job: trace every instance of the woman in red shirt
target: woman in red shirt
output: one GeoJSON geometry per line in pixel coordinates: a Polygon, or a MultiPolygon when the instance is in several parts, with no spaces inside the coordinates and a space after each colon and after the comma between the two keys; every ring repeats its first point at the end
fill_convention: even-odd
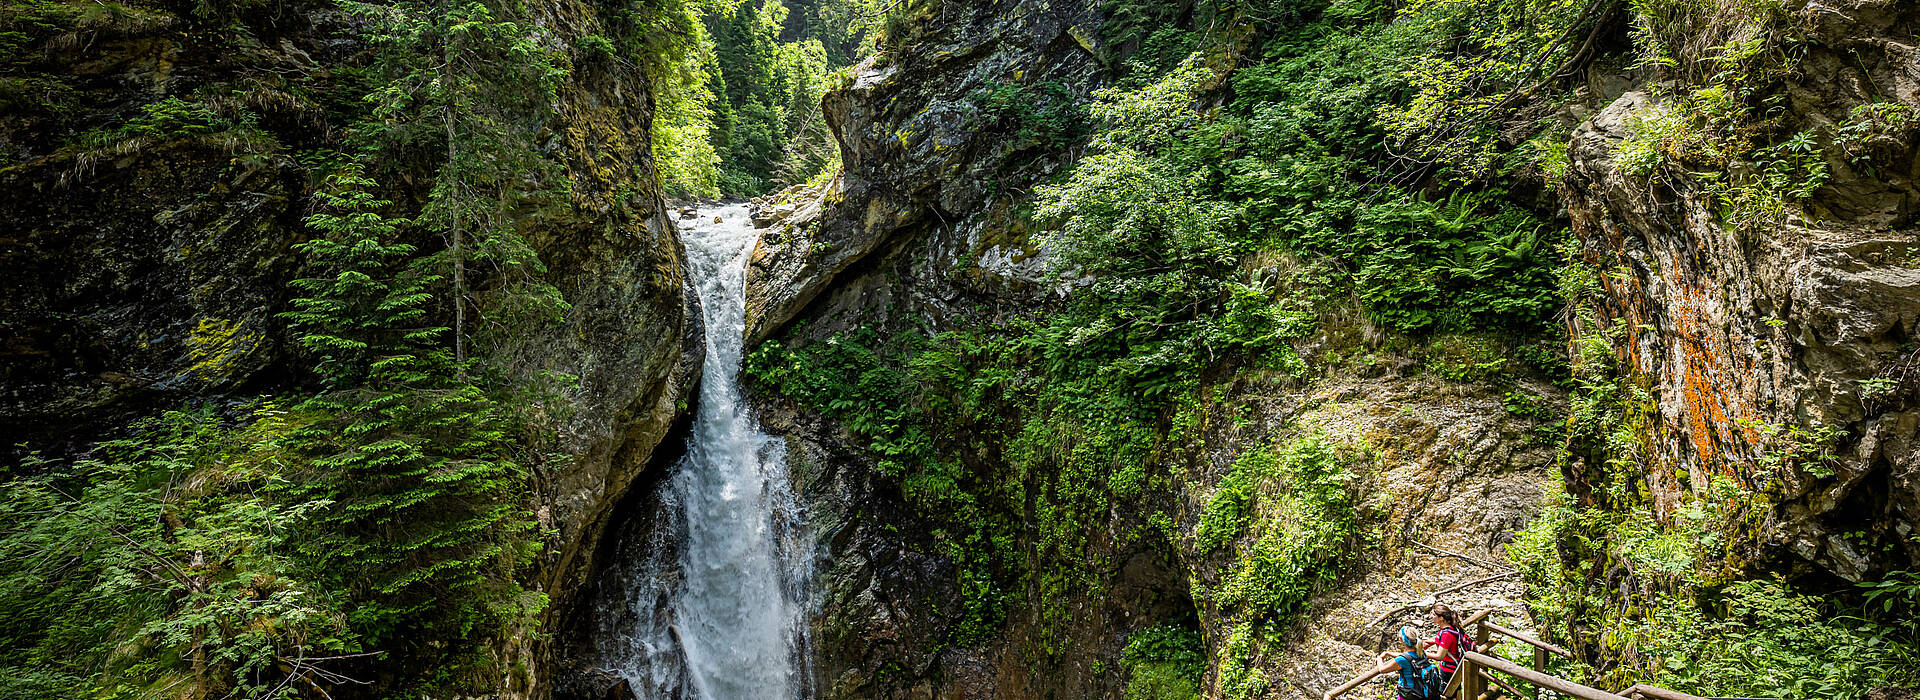
{"type": "Polygon", "coordinates": [[[1443,629],[1429,642],[1424,651],[1427,657],[1436,662],[1443,678],[1449,683],[1465,651],[1472,649],[1472,643],[1459,628],[1458,612],[1442,604],[1436,604],[1431,611],[1432,622],[1443,629]]]}

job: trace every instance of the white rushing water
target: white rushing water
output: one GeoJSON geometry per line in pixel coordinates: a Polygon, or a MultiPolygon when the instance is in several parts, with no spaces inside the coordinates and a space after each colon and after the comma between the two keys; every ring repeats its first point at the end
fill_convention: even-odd
{"type": "Polygon", "coordinates": [[[706,355],[695,420],[686,453],[648,501],[639,505],[651,517],[632,523],[619,535],[609,580],[604,581],[597,642],[604,667],[627,678],[641,700],[796,700],[806,694],[805,586],[811,565],[787,473],[783,444],[763,432],[742,399],[738,384],[743,350],[745,261],[758,236],[743,204],[703,209],[697,218],[680,221],[692,283],[696,285],[705,323],[706,355]]]}

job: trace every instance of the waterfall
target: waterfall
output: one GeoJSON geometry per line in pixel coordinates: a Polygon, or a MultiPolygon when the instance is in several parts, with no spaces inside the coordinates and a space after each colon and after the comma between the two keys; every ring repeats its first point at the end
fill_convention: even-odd
{"type": "Polygon", "coordinates": [[[807,685],[805,587],[810,573],[811,551],[799,529],[799,513],[787,475],[783,443],[763,433],[741,396],[738,385],[743,350],[745,261],[758,237],[743,204],[707,209],[681,227],[691,281],[696,285],[705,324],[706,354],[696,416],[685,454],[632,522],[618,534],[610,577],[602,583],[598,643],[602,666],[625,677],[641,700],[797,700],[805,695],[807,685]]]}

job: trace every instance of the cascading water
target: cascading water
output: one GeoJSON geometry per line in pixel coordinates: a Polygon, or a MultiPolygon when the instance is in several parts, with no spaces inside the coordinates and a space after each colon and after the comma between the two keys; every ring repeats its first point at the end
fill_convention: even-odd
{"type": "Polygon", "coordinates": [[[610,578],[604,582],[598,640],[602,666],[625,677],[642,700],[796,700],[807,694],[805,592],[811,562],[786,470],[783,444],[762,432],[737,388],[743,350],[745,261],[758,235],[743,204],[704,210],[681,227],[692,282],[696,285],[706,329],[706,355],[696,416],[686,453],[648,503],[640,504],[650,519],[636,518],[618,537],[610,578]]]}

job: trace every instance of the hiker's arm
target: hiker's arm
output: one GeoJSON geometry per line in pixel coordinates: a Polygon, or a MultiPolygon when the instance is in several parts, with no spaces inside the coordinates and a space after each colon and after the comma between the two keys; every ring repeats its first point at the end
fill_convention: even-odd
{"type": "Polygon", "coordinates": [[[1445,660],[1449,655],[1449,651],[1445,646],[1438,644],[1429,644],[1424,649],[1422,653],[1430,660],[1437,662],[1445,660]]]}

